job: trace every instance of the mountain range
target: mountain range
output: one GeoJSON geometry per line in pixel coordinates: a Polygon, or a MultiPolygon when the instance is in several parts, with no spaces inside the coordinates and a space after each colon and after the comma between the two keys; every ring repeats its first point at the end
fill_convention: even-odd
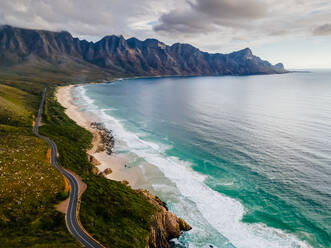
{"type": "Polygon", "coordinates": [[[0,68],[36,68],[53,71],[57,70],[67,72],[71,70],[81,72],[92,71],[119,76],[146,76],[169,75],[242,75],[283,73],[287,72],[281,63],[274,65],[253,55],[252,51],[248,48],[227,54],[203,52],[191,45],[178,43],[169,46],[155,39],[147,39],[143,41],[135,38],[126,39],[122,36],[109,35],[96,42],[91,42],[74,37],[67,31],[56,32],[41,30],[26,29],[3,25],[0,29],[0,68]]]}

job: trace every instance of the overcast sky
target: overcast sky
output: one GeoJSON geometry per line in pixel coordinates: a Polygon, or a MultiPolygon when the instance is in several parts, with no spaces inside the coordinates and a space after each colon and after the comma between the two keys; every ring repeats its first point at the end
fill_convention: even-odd
{"type": "Polygon", "coordinates": [[[223,53],[250,47],[256,55],[268,60],[273,63],[283,62],[287,68],[331,68],[331,0],[188,0],[47,0],[0,0],[0,24],[8,24],[20,27],[46,29],[55,31],[64,30],[71,32],[73,36],[95,41],[109,34],[121,34],[128,38],[133,36],[143,40],[147,38],[156,38],[170,45],[176,42],[189,43],[204,51],[223,53]]]}

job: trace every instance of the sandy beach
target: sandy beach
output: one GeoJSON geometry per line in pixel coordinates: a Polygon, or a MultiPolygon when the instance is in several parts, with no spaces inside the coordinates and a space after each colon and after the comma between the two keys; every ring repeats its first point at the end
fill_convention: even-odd
{"type": "Polygon", "coordinates": [[[136,167],[132,168],[126,168],[127,160],[125,157],[119,156],[115,154],[109,155],[104,151],[100,151],[99,147],[103,145],[101,139],[100,133],[95,129],[91,127],[91,122],[98,122],[98,118],[91,113],[85,112],[80,111],[78,107],[73,103],[73,98],[71,93],[71,89],[76,86],[71,85],[69,86],[59,87],[56,93],[56,97],[59,103],[65,108],[66,108],[65,112],[67,116],[73,120],[80,126],[91,132],[93,135],[92,145],[91,149],[86,152],[93,157],[98,161],[94,161],[95,167],[99,168],[98,169],[99,173],[105,172],[106,169],[111,170],[110,174],[103,173],[105,177],[112,180],[121,181],[126,180],[132,188],[136,188],[144,182],[144,178],[139,168],[136,167]]]}

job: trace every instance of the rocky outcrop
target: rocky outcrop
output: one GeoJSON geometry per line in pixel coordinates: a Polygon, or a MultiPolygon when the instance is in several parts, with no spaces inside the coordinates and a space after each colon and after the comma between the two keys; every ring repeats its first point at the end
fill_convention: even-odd
{"type": "Polygon", "coordinates": [[[228,54],[217,53],[213,54],[201,51],[191,45],[178,43],[169,46],[155,39],[147,39],[143,41],[134,38],[126,39],[122,36],[106,36],[96,43],[72,37],[70,33],[66,32],[55,32],[40,30],[34,30],[17,28],[6,25],[0,27],[0,64],[13,65],[30,62],[37,62],[39,67],[42,63],[46,64],[67,67],[71,68],[73,64],[85,70],[89,67],[98,68],[115,75],[141,76],[166,75],[238,75],[261,74],[282,73],[287,72],[281,64],[273,65],[253,55],[249,48],[228,54]]]}
{"type": "Polygon", "coordinates": [[[112,172],[111,168],[107,168],[101,173],[105,176],[106,176],[112,173],[112,172]]]}
{"type": "Polygon", "coordinates": [[[170,248],[169,241],[174,238],[179,238],[179,237],[183,231],[188,231],[192,228],[182,219],[178,217],[173,213],[169,211],[165,203],[161,201],[158,197],[151,194],[145,190],[139,190],[139,192],[142,192],[149,202],[156,208],[156,212],[153,217],[151,230],[148,239],[148,247],[153,248],[170,248]]]}
{"type": "Polygon", "coordinates": [[[121,183],[125,185],[129,185],[129,182],[126,180],[122,180],[121,183]]]}
{"type": "Polygon", "coordinates": [[[95,157],[89,154],[87,154],[88,158],[89,161],[92,165],[97,166],[101,164],[95,157]]]}
{"type": "Polygon", "coordinates": [[[110,155],[112,154],[112,150],[114,146],[115,143],[114,138],[112,134],[112,131],[106,128],[103,123],[93,122],[90,124],[91,128],[92,128],[97,130],[99,135],[100,135],[101,141],[100,143],[101,147],[95,152],[100,152],[106,150],[106,152],[109,156],[110,155]]]}
{"type": "Polygon", "coordinates": [[[100,173],[100,172],[98,168],[96,166],[100,165],[101,163],[93,156],[87,153],[87,157],[89,162],[93,165],[91,169],[91,172],[95,175],[101,174],[100,173]]]}
{"type": "Polygon", "coordinates": [[[95,166],[92,166],[91,170],[92,174],[97,175],[101,174],[100,173],[99,169],[95,166]]]}

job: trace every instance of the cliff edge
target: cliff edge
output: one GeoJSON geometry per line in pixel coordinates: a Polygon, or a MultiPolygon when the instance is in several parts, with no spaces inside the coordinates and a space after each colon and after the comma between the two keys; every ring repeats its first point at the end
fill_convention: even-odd
{"type": "Polygon", "coordinates": [[[156,209],[156,211],[152,218],[152,224],[150,233],[147,239],[147,243],[149,248],[170,248],[169,241],[174,238],[179,238],[183,231],[188,231],[192,229],[190,225],[186,223],[183,219],[178,217],[173,213],[169,211],[164,202],[161,201],[158,197],[151,194],[145,190],[137,190],[145,196],[149,203],[151,203],[156,209]]]}

